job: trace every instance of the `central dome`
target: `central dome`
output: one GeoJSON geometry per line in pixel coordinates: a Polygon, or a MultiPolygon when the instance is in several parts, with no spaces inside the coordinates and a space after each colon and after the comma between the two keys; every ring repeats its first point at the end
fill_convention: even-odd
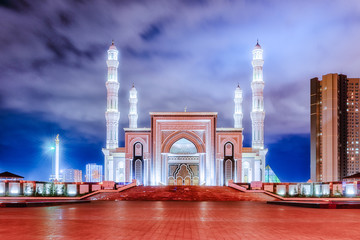
{"type": "Polygon", "coordinates": [[[197,150],[195,145],[190,141],[184,138],[182,138],[173,144],[170,149],[170,153],[175,154],[193,154],[197,153],[197,150]]]}

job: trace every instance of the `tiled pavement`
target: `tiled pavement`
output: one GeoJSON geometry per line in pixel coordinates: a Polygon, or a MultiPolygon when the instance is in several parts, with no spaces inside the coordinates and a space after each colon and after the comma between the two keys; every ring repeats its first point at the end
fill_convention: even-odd
{"type": "Polygon", "coordinates": [[[96,201],[88,204],[71,205],[52,207],[28,208],[19,209],[9,208],[0,209],[0,239],[136,239],[252,239],[359,239],[360,231],[358,227],[358,220],[360,216],[360,210],[313,209],[271,205],[260,202],[251,202],[247,201],[233,202],[149,201],[96,201]]]}
{"type": "Polygon", "coordinates": [[[125,191],[117,193],[101,193],[88,198],[88,199],[93,200],[159,200],[163,201],[170,200],[193,201],[271,201],[278,200],[264,193],[244,193],[229,187],[211,186],[145,186],[136,186],[138,187],[131,188],[125,191]]]}

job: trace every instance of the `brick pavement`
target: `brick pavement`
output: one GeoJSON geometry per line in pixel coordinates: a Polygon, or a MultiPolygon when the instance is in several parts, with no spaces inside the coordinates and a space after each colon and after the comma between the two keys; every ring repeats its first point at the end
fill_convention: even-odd
{"type": "Polygon", "coordinates": [[[278,199],[276,199],[264,193],[250,193],[248,192],[244,193],[229,187],[217,186],[145,186],[138,186],[118,193],[101,193],[87,198],[90,200],[150,200],[164,201],[169,200],[194,201],[273,201],[278,199]]]}
{"type": "Polygon", "coordinates": [[[10,208],[0,209],[0,239],[93,239],[227,239],[299,239],[303,240],[312,239],[359,239],[360,231],[357,226],[360,215],[360,210],[334,209],[313,209],[271,205],[260,202],[251,202],[247,201],[237,202],[145,201],[97,201],[87,204],[51,207],[29,208],[19,209],[10,208]]]}

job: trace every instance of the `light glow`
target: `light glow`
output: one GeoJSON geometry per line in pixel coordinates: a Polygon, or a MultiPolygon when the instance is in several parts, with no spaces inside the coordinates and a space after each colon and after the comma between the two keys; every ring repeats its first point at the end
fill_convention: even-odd
{"type": "Polygon", "coordinates": [[[297,193],[297,185],[289,185],[289,195],[292,196],[296,195],[297,193]]]}
{"type": "Polygon", "coordinates": [[[321,192],[320,190],[321,186],[318,184],[316,185],[315,186],[315,191],[314,191],[316,196],[321,196],[321,192]]]}
{"type": "Polygon", "coordinates": [[[286,186],[284,185],[278,185],[276,186],[277,190],[277,194],[283,196],[286,194],[286,186]]]}
{"type": "Polygon", "coordinates": [[[347,184],[346,187],[346,195],[349,196],[354,196],[355,194],[355,189],[353,184],[347,184]]]}
{"type": "Polygon", "coordinates": [[[4,182],[0,182],[0,193],[2,196],[5,192],[5,183],[4,182]]]}
{"type": "Polygon", "coordinates": [[[13,189],[9,192],[12,194],[19,194],[19,190],[17,189],[13,189]]]}

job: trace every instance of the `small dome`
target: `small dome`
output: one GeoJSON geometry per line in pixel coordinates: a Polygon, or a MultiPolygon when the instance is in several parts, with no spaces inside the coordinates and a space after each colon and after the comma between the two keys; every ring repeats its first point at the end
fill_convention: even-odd
{"type": "Polygon", "coordinates": [[[132,87],[130,91],[135,91],[136,93],[136,88],[135,87],[133,82],[132,87]]]}
{"type": "Polygon", "coordinates": [[[239,84],[238,83],[236,90],[241,90],[241,88],[239,84]]]}
{"type": "Polygon", "coordinates": [[[110,50],[115,49],[113,50],[117,50],[116,45],[115,47],[114,42],[112,39],[112,43],[110,47],[109,48],[110,50]]]}
{"type": "Polygon", "coordinates": [[[258,40],[257,39],[257,44],[255,45],[255,49],[261,49],[261,47],[259,43],[258,44],[258,40]]]}

